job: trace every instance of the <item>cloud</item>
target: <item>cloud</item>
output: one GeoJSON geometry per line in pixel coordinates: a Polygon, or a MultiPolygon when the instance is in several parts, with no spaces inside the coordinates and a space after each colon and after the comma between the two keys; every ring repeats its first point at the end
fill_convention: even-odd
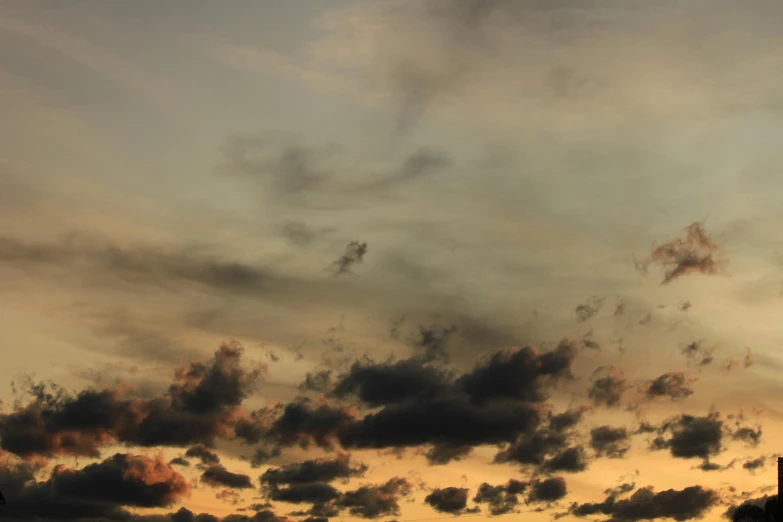
{"type": "Polygon", "coordinates": [[[296,483],[280,488],[275,485],[270,486],[265,489],[265,493],[270,500],[292,503],[300,503],[325,504],[340,498],[341,494],[336,488],[329,484],[322,482],[313,482],[309,483],[296,483]]]}
{"type": "Polygon", "coordinates": [[[446,487],[444,488],[438,488],[434,490],[425,497],[424,502],[429,505],[435,510],[442,513],[457,514],[461,513],[466,509],[468,496],[468,488],[446,487]]]}
{"type": "Polygon", "coordinates": [[[479,504],[488,504],[491,515],[500,515],[515,512],[519,505],[519,495],[523,494],[528,488],[528,484],[522,481],[511,479],[504,485],[493,486],[487,483],[482,483],[479,487],[476,494],[473,499],[473,502],[479,504]]]}
{"type": "Polygon", "coordinates": [[[355,241],[350,241],[346,247],[343,255],[333,262],[333,266],[335,267],[335,275],[351,273],[351,267],[362,262],[367,252],[367,245],[365,242],[355,241]]]}
{"type": "Polygon", "coordinates": [[[550,503],[561,499],[565,497],[567,493],[567,488],[565,479],[561,477],[552,477],[535,481],[531,485],[527,501],[532,503],[545,502],[550,503]]]}
{"type": "Polygon", "coordinates": [[[718,258],[721,248],[714,242],[701,223],[693,223],[685,229],[687,233],[685,239],[676,239],[658,246],[654,246],[647,259],[637,262],[637,266],[641,271],[646,271],[648,266],[653,263],[660,264],[664,269],[664,278],[661,284],[666,284],[682,276],[693,273],[698,273],[710,275],[720,273],[726,265],[726,260],[718,258]]]}
{"type": "Polygon", "coordinates": [[[345,492],[338,501],[339,506],[348,510],[351,515],[363,518],[378,518],[382,516],[399,516],[399,499],[412,493],[412,485],[405,478],[393,478],[383,484],[361,486],[357,489],[345,492]]]}
{"type": "Polygon", "coordinates": [[[196,445],[188,449],[185,454],[186,457],[196,458],[200,460],[202,464],[208,465],[218,463],[220,460],[219,456],[202,445],[196,445]]]}
{"type": "Polygon", "coordinates": [[[584,322],[590,320],[598,314],[602,308],[604,299],[597,296],[592,296],[587,302],[579,305],[575,308],[575,312],[579,321],[584,322]]]}
{"type": "Polygon", "coordinates": [[[614,408],[619,406],[623,395],[629,387],[628,382],[617,368],[611,366],[607,367],[600,367],[592,375],[592,382],[588,392],[588,397],[597,405],[609,408],[614,408]]]}
{"type": "Polygon", "coordinates": [[[590,445],[596,452],[600,456],[604,455],[610,458],[623,458],[630,449],[630,435],[628,431],[625,427],[598,426],[590,431],[590,445]]]}
{"type": "Polygon", "coordinates": [[[47,480],[43,482],[36,481],[35,475],[38,470],[34,465],[24,462],[13,462],[6,459],[4,466],[0,466],[0,477],[5,493],[12,501],[3,506],[3,518],[10,520],[26,520],[32,518],[47,520],[72,520],[85,519],[130,520],[130,514],[124,507],[166,507],[183,498],[190,490],[187,480],[159,458],[154,460],[147,457],[118,453],[103,461],[88,465],[81,469],[71,469],[61,465],[56,466],[47,480]]]}
{"type": "Polygon", "coordinates": [[[546,388],[561,378],[572,378],[571,366],[578,353],[578,348],[574,342],[566,340],[560,342],[554,350],[540,354],[533,346],[495,352],[487,362],[478,366],[471,372],[460,377],[457,382],[467,393],[473,402],[480,403],[503,398],[534,402],[540,402],[546,399],[546,388]]]}
{"type": "Polygon", "coordinates": [[[721,497],[713,490],[704,488],[700,486],[693,486],[678,490],[670,489],[656,493],[651,487],[637,489],[629,498],[620,498],[615,494],[610,494],[604,501],[597,503],[572,504],[568,512],[573,516],[580,517],[587,517],[597,515],[604,515],[614,522],[629,522],[637,520],[647,520],[671,518],[675,520],[682,521],[701,518],[712,508],[719,504],[721,497]]]}
{"type": "Polygon", "coordinates": [[[550,458],[541,465],[540,470],[548,473],[557,472],[561,472],[576,473],[584,471],[588,468],[589,464],[588,458],[583,448],[579,446],[572,446],[561,451],[550,458]]]}
{"type": "Polygon", "coordinates": [[[42,384],[31,388],[32,401],[13,412],[0,415],[0,448],[23,457],[68,455],[98,457],[102,446],[113,442],[141,446],[185,446],[196,444],[212,446],[217,438],[228,436],[241,414],[241,403],[252,391],[255,383],[262,373],[260,368],[246,368],[242,363],[243,348],[236,344],[222,344],[215,353],[213,360],[206,363],[193,363],[175,372],[174,381],[163,396],[145,399],[123,397],[118,391],[86,389],[74,396],[57,387],[52,394],[42,384]]]}
{"type": "Polygon", "coordinates": [[[338,479],[345,479],[363,476],[368,468],[365,464],[352,465],[351,457],[347,453],[332,459],[314,459],[277,468],[270,468],[261,475],[260,482],[272,486],[319,482],[331,482],[338,479]]]}
{"type": "Polygon", "coordinates": [[[765,465],[767,458],[763,457],[757,457],[759,458],[750,459],[744,462],[742,466],[744,470],[745,469],[751,472],[754,472],[765,467],[765,465]]]}
{"type": "Polygon", "coordinates": [[[406,359],[391,363],[377,363],[369,361],[356,361],[349,370],[338,379],[330,395],[340,398],[355,394],[360,401],[372,407],[403,403],[412,400],[433,398],[449,394],[451,382],[449,374],[442,369],[429,365],[418,359],[406,359]]]}
{"type": "Polygon", "coordinates": [[[368,401],[368,405],[382,407],[359,418],[358,411],[344,406],[323,403],[316,405],[306,397],[275,409],[264,409],[237,423],[236,434],[250,443],[258,443],[263,439],[276,446],[315,445],[325,448],[334,448],[338,444],[344,448],[374,449],[408,447],[427,445],[455,447],[512,442],[521,434],[536,429],[542,418],[541,404],[548,398],[548,390],[563,378],[571,378],[570,366],[578,354],[575,343],[563,341],[553,350],[541,353],[533,347],[498,352],[465,373],[453,376],[435,369],[423,358],[417,356],[396,362],[380,363],[369,361],[354,364],[337,383],[338,395],[350,392],[368,401]]]}
{"type": "Polygon", "coordinates": [[[668,397],[672,399],[681,399],[689,396],[693,394],[693,390],[688,386],[689,382],[687,378],[683,372],[668,372],[647,383],[645,393],[648,398],[664,397],[668,397]]]}
{"type": "Polygon", "coordinates": [[[751,427],[742,425],[743,416],[730,416],[735,422],[731,425],[727,424],[717,412],[713,411],[704,416],[697,416],[685,414],[673,417],[662,423],[657,429],[658,436],[653,440],[651,448],[656,450],[669,449],[673,457],[686,459],[693,458],[701,458],[707,460],[712,456],[720,454],[724,449],[724,437],[728,437],[732,440],[743,442],[748,446],[755,447],[761,441],[762,431],[759,426],[751,427]]]}
{"type": "Polygon", "coordinates": [[[204,483],[214,487],[223,487],[241,489],[252,488],[251,478],[245,474],[229,472],[222,464],[212,464],[201,474],[201,481],[204,483]]]}
{"type": "Polygon", "coordinates": [[[171,465],[176,465],[184,467],[189,467],[190,465],[189,461],[181,457],[176,457],[169,461],[170,466],[171,465]]]}
{"type": "Polygon", "coordinates": [[[712,362],[713,362],[714,358],[712,354],[713,350],[704,346],[702,342],[698,341],[693,341],[682,348],[682,352],[688,360],[688,362],[696,365],[700,367],[706,366],[712,362]]]}
{"type": "Polygon", "coordinates": [[[472,452],[473,448],[468,445],[457,446],[447,445],[434,445],[424,454],[430,465],[444,465],[454,461],[462,460],[472,452]]]}

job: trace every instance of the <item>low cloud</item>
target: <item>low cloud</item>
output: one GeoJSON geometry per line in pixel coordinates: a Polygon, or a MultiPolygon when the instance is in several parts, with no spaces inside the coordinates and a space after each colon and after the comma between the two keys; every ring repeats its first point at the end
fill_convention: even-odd
{"type": "Polygon", "coordinates": [[[464,512],[467,506],[468,494],[468,488],[447,487],[434,490],[425,497],[424,502],[429,505],[435,510],[442,513],[457,514],[464,512]]]}

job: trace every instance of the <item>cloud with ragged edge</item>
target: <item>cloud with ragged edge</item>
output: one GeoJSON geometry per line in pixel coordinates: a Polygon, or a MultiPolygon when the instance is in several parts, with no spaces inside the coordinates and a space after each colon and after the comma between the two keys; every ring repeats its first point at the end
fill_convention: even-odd
{"type": "Polygon", "coordinates": [[[710,234],[704,229],[703,224],[695,222],[685,228],[686,234],[684,239],[676,239],[662,244],[658,246],[654,245],[648,257],[642,260],[637,260],[636,265],[639,270],[646,272],[650,264],[660,264],[664,270],[664,277],[661,284],[667,284],[676,279],[689,274],[697,273],[709,275],[719,274],[723,271],[727,263],[725,258],[720,257],[722,250],[720,246],[714,242],[710,234]]]}
{"type": "Polygon", "coordinates": [[[714,471],[728,468],[712,463],[710,459],[720,455],[725,451],[727,440],[743,443],[747,447],[756,447],[761,439],[762,431],[760,426],[751,427],[744,424],[744,417],[740,415],[731,415],[724,418],[718,411],[713,411],[703,416],[684,414],[674,416],[655,426],[644,423],[636,433],[646,433],[655,435],[649,442],[649,448],[653,451],[668,450],[672,457],[682,459],[702,459],[703,463],[698,468],[704,471],[714,471]]]}
{"type": "Polygon", "coordinates": [[[625,497],[628,492],[611,492],[602,502],[588,503],[572,503],[567,514],[578,518],[601,516],[617,522],[629,522],[637,520],[646,520],[665,519],[686,520],[702,518],[710,509],[719,505],[721,500],[719,495],[716,491],[698,486],[692,486],[680,490],[670,489],[658,492],[651,487],[639,488],[629,496],[625,497]]]}
{"type": "Polygon", "coordinates": [[[337,275],[351,273],[351,269],[354,265],[362,263],[368,249],[367,243],[358,241],[350,241],[346,246],[343,254],[333,262],[334,274],[337,275]]]}
{"type": "MultiPolygon", "coordinates": [[[[142,476],[159,476],[174,485],[164,507],[181,498],[189,485],[172,466],[188,467],[195,460],[202,485],[218,490],[217,497],[232,504],[239,502],[239,493],[259,488],[268,501],[302,505],[301,515],[316,519],[347,515],[368,518],[399,515],[401,499],[412,497],[414,486],[403,477],[344,489],[334,483],[363,478],[368,468],[343,450],[414,448],[434,466],[464,459],[478,446],[497,446],[494,463],[517,465],[531,478],[499,486],[481,485],[472,497],[469,488],[448,487],[431,489],[423,502],[439,512],[459,514],[486,507],[491,516],[516,511],[526,506],[544,510],[563,501],[569,490],[563,474],[584,472],[596,458],[626,458],[634,432],[625,427],[603,425],[584,430],[582,420],[596,405],[614,407],[630,385],[615,367],[601,368],[587,385],[592,405],[581,405],[556,413],[547,404],[558,388],[578,385],[574,372],[581,348],[579,342],[564,340],[546,352],[531,346],[490,352],[464,372],[447,366],[448,354],[441,342],[451,330],[435,333],[422,329],[410,358],[377,361],[364,356],[341,373],[332,372],[319,377],[308,374],[300,390],[322,392],[318,401],[302,396],[290,402],[246,412],[242,404],[253,392],[265,370],[245,359],[242,347],[236,344],[222,344],[211,360],[191,363],[174,372],[172,384],[159,396],[141,398],[127,392],[89,389],[73,394],[52,386],[31,385],[28,404],[21,403],[0,418],[0,447],[24,458],[14,469],[34,466],[38,457],[56,458],[68,455],[101,458],[101,449],[109,445],[181,447],[185,452],[167,464],[115,456],[101,464],[106,469],[130,464],[145,469],[142,476]],[[251,465],[265,466],[291,448],[317,448],[338,452],[335,457],[317,458],[265,469],[256,486],[248,475],[227,470],[214,447],[218,441],[234,439],[252,447],[251,465]],[[469,497],[477,507],[468,508],[469,497]]],[[[742,416],[721,417],[712,413],[705,417],[683,415],[636,431],[652,435],[651,450],[668,450],[674,458],[701,458],[703,471],[717,469],[709,459],[720,454],[728,440],[753,446],[760,441],[761,428],[747,426],[742,416]]],[[[667,372],[638,386],[643,397],[681,399],[690,396],[689,380],[679,372],[667,372]]],[[[118,499],[113,505],[83,508],[104,510],[113,517],[140,501],[118,499]]],[[[265,507],[259,517],[280,517],[265,507]]],[[[631,500],[627,507],[602,509],[633,510],[631,500]]]]}
{"type": "Polygon", "coordinates": [[[217,439],[228,437],[239,419],[244,415],[240,404],[251,393],[256,382],[263,374],[263,367],[247,368],[241,364],[243,349],[240,345],[227,343],[220,346],[211,362],[193,363],[176,371],[173,382],[163,396],[147,399],[124,397],[117,391],[88,389],[72,395],[59,388],[50,393],[44,386],[34,386],[30,391],[32,399],[28,404],[2,416],[0,427],[0,448],[24,457],[40,456],[51,457],[66,455],[100,457],[100,447],[112,443],[147,447],[164,446],[188,446],[194,444],[213,446],[217,439]]]}

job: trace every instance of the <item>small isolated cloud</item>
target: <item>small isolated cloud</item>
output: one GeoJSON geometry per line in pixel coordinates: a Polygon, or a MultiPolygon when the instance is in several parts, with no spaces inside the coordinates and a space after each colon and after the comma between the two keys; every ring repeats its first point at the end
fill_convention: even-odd
{"type": "Polygon", "coordinates": [[[713,362],[714,358],[712,349],[704,346],[703,341],[692,341],[692,342],[684,346],[681,351],[686,358],[689,364],[699,367],[706,366],[713,362]]]}
{"type": "Polygon", "coordinates": [[[595,316],[599,313],[603,306],[604,298],[596,296],[591,296],[585,303],[579,304],[575,309],[578,321],[583,322],[587,321],[595,316]]]}
{"type": "Polygon", "coordinates": [[[351,269],[354,265],[362,263],[368,249],[367,243],[358,241],[350,241],[346,247],[344,252],[338,259],[333,262],[335,272],[333,273],[336,275],[351,273],[351,269]]]}
{"type": "Polygon", "coordinates": [[[664,278],[661,284],[666,284],[682,276],[694,273],[698,273],[711,275],[721,273],[727,262],[717,256],[721,253],[721,247],[714,242],[710,234],[706,231],[701,223],[693,223],[685,228],[686,234],[685,239],[676,239],[658,246],[654,246],[648,257],[641,261],[636,261],[636,267],[645,273],[650,264],[655,263],[661,265],[664,270],[664,278]]]}
{"type": "Polygon", "coordinates": [[[442,513],[457,514],[464,512],[467,506],[468,492],[468,488],[446,487],[434,490],[424,498],[424,502],[429,505],[435,510],[442,513]]]}
{"type": "Polygon", "coordinates": [[[668,372],[645,384],[645,395],[649,398],[667,397],[673,399],[683,399],[693,394],[693,390],[688,385],[696,380],[689,380],[683,372],[668,372]]]}

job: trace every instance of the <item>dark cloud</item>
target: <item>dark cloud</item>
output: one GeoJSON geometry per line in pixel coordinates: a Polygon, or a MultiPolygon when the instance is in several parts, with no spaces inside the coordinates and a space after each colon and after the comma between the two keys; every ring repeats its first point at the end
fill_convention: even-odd
{"type": "Polygon", "coordinates": [[[442,513],[457,514],[464,512],[467,506],[468,492],[468,488],[447,487],[435,489],[424,498],[426,504],[430,505],[435,510],[442,513]]]}
{"type": "Polygon", "coordinates": [[[340,435],[343,447],[372,448],[408,447],[428,444],[471,445],[491,444],[514,440],[518,434],[534,429],[540,420],[541,414],[538,408],[524,403],[495,403],[478,405],[460,397],[447,397],[424,401],[420,401],[386,407],[378,412],[366,415],[361,421],[352,424],[340,435]]]}
{"type": "Polygon", "coordinates": [[[457,383],[470,397],[473,402],[480,403],[496,399],[513,399],[531,402],[542,402],[548,398],[546,390],[554,382],[562,378],[572,378],[571,366],[578,353],[578,346],[572,341],[564,340],[552,351],[540,353],[533,346],[527,346],[520,349],[509,349],[496,352],[484,363],[458,379],[457,383]]]}
{"type": "Polygon", "coordinates": [[[762,521],[766,520],[764,509],[754,504],[744,504],[732,512],[732,516],[730,518],[739,522],[743,522],[762,521]]]}
{"type": "Polygon", "coordinates": [[[294,522],[291,518],[284,516],[278,515],[269,509],[264,509],[257,511],[254,515],[233,514],[220,518],[210,514],[202,513],[196,515],[184,507],[177,511],[177,512],[159,516],[151,515],[137,515],[128,520],[128,522],[294,522]]]}
{"type": "Polygon", "coordinates": [[[645,391],[646,396],[650,398],[663,397],[668,397],[674,399],[681,399],[690,396],[694,391],[687,385],[690,383],[683,372],[668,372],[647,383],[645,391]]]}
{"type": "Polygon", "coordinates": [[[685,228],[686,234],[685,239],[677,239],[653,248],[647,259],[637,262],[637,266],[641,271],[646,271],[648,266],[653,263],[660,264],[664,269],[664,278],[661,284],[667,284],[675,279],[691,273],[714,274],[720,273],[726,262],[717,257],[721,250],[701,223],[693,223],[685,228]]]}
{"type": "Polygon", "coordinates": [[[213,464],[218,463],[220,459],[217,454],[216,454],[204,446],[202,445],[196,445],[191,447],[186,451],[185,456],[188,457],[195,458],[200,460],[202,464],[213,464]]]}
{"type": "Polygon", "coordinates": [[[332,459],[318,459],[310,460],[277,468],[271,468],[263,473],[259,479],[261,483],[272,486],[320,482],[331,482],[338,479],[345,479],[363,476],[368,469],[365,464],[352,464],[350,455],[345,454],[332,459]]]}
{"type": "Polygon", "coordinates": [[[294,503],[325,504],[340,498],[341,494],[336,488],[329,484],[322,482],[313,482],[311,483],[294,483],[285,487],[281,488],[274,485],[268,485],[264,491],[270,500],[294,503]]]}
{"type": "Polygon", "coordinates": [[[612,367],[601,367],[594,372],[591,385],[588,391],[588,397],[597,405],[612,408],[619,406],[623,395],[629,387],[628,382],[616,368],[612,367]]]}
{"type": "Polygon", "coordinates": [[[548,413],[548,421],[549,427],[555,431],[560,432],[573,428],[581,421],[586,410],[586,408],[583,407],[579,408],[574,408],[558,414],[548,413]]]}
{"type": "Polygon", "coordinates": [[[473,448],[468,445],[459,446],[445,445],[437,445],[430,448],[425,454],[428,461],[432,465],[444,465],[449,463],[449,462],[462,460],[472,452],[473,448]]]}
{"type": "Polygon", "coordinates": [[[314,445],[324,448],[331,449],[341,440],[345,431],[356,425],[358,412],[346,407],[332,406],[325,404],[316,404],[306,399],[301,399],[283,406],[281,413],[274,421],[264,434],[266,440],[278,446],[287,447],[298,445],[305,448],[314,445]]]}
{"type": "Polygon", "coordinates": [[[187,480],[160,459],[153,460],[146,457],[123,454],[116,454],[102,462],[90,464],[79,470],[59,465],[54,468],[48,480],[39,483],[35,477],[38,470],[34,465],[23,462],[14,462],[3,456],[4,465],[0,466],[0,478],[8,503],[2,507],[3,520],[84,520],[89,519],[112,520],[128,520],[132,517],[125,507],[140,507],[144,508],[169,506],[183,497],[190,491],[187,480]]]}
{"type": "Polygon", "coordinates": [[[727,465],[722,465],[712,462],[709,460],[705,460],[699,465],[695,468],[706,472],[721,471],[725,471],[729,469],[733,468],[736,463],[736,459],[731,461],[727,465]]]}
{"type": "Polygon", "coordinates": [[[750,472],[754,472],[765,467],[765,463],[767,459],[764,457],[760,457],[748,460],[743,463],[742,467],[750,472]]]}
{"type": "Polygon", "coordinates": [[[567,487],[565,479],[561,477],[552,477],[541,480],[534,481],[531,485],[527,501],[532,503],[543,502],[555,502],[565,497],[567,493],[567,487]]]}
{"type": "Polygon", "coordinates": [[[189,467],[190,465],[189,461],[181,457],[175,457],[168,463],[171,465],[177,465],[185,467],[189,467]]]}
{"type": "Polygon", "coordinates": [[[586,454],[582,447],[578,446],[573,446],[559,452],[549,459],[544,462],[540,469],[546,473],[561,472],[576,473],[584,471],[588,468],[589,462],[586,454]]]}
{"type": "Polygon", "coordinates": [[[715,413],[700,417],[689,415],[683,415],[675,417],[663,423],[658,429],[658,433],[662,435],[654,439],[652,449],[669,449],[673,457],[680,458],[697,458],[708,459],[712,456],[718,455],[722,450],[723,431],[724,423],[715,413]]]}
{"type": "Polygon", "coordinates": [[[473,502],[479,504],[487,504],[491,515],[501,515],[517,511],[519,504],[519,495],[523,494],[528,488],[528,483],[518,480],[512,479],[504,485],[493,486],[487,483],[482,483],[479,487],[476,494],[473,499],[473,502]]]}
{"type": "Polygon", "coordinates": [[[620,458],[624,457],[630,448],[630,435],[628,431],[625,427],[619,427],[601,426],[592,429],[590,433],[590,444],[597,455],[612,458],[620,458]]]}
{"type": "Polygon", "coordinates": [[[755,498],[748,498],[749,494],[743,494],[744,499],[741,504],[730,505],[723,515],[724,518],[738,522],[745,520],[773,520],[777,505],[777,495],[765,495],[755,498]],[[757,516],[761,513],[761,518],[757,519],[750,519],[752,518],[743,519],[742,516],[757,516]],[[768,518],[767,513],[774,515],[768,518]]]}
{"type": "Polygon", "coordinates": [[[351,269],[354,265],[362,263],[368,249],[367,243],[358,241],[350,241],[345,248],[344,253],[336,260],[332,263],[335,269],[335,275],[351,273],[351,269]]]}
{"type": "Polygon", "coordinates": [[[323,394],[330,392],[333,386],[332,379],[332,370],[328,369],[324,369],[307,373],[304,380],[298,385],[298,390],[301,392],[313,391],[323,394]]]}
{"type": "Polygon", "coordinates": [[[745,426],[741,426],[731,432],[731,438],[734,440],[741,441],[752,447],[756,447],[760,442],[762,435],[762,430],[760,426],[753,428],[745,426]]]}
{"type": "Polygon", "coordinates": [[[525,465],[540,466],[545,463],[547,456],[555,454],[566,449],[568,445],[568,439],[567,434],[545,430],[540,430],[521,434],[519,438],[505,448],[498,452],[495,458],[495,462],[501,463],[510,462],[515,462],[525,465]]]}
{"type": "Polygon", "coordinates": [[[261,374],[260,368],[246,368],[241,361],[243,349],[237,344],[223,344],[215,353],[214,359],[206,363],[193,363],[175,372],[175,381],[163,396],[145,399],[123,397],[118,391],[86,389],[74,396],[56,387],[51,391],[42,385],[33,385],[30,391],[32,400],[12,413],[0,415],[0,448],[24,457],[68,455],[98,457],[100,447],[111,442],[145,446],[187,446],[193,444],[212,446],[217,438],[229,435],[232,427],[241,414],[241,402],[252,392],[254,384],[261,374]]]}
{"type": "Polygon", "coordinates": [[[340,377],[330,395],[342,398],[354,393],[363,403],[373,406],[380,406],[403,403],[412,400],[433,398],[442,396],[450,391],[450,375],[443,370],[424,363],[420,360],[415,358],[388,363],[376,363],[369,361],[358,361],[353,364],[348,372],[340,377]]]}
{"type": "Polygon", "coordinates": [[[251,478],[245,474],[229,472],[223,465],[215,464],[208,467],[201,475],[201,481],[204,483],[214,487],[223,487],[241,489],[252,488],[251,478]]]}
{"type": "Polygon", "coordinates": [[[709,510],[720,503],[720,497],[715,491],[698,486],[693,486],[678,490],[670,489],[656,493],[651,487],[637,489],[629,498],[619,498],[614,494],[610,494],[604,501],[597,503],[572,504],[569,511],[572,516],[581,517],[592,517],[596,515],[603,515],[613,522],[630,522],[640,520],[648,520],[669,518],[680,521],[702,518],[709,510]]]}
{"type": "Polygon", "coordinates": [[[399,516],[399,499],[412,493],[412,485],[405,478],[393,478],[383,484],[362,486],[354,490],[345,492],[338,501],[340,507],[348,510],[350,515],[368,519],[386,516],[399,516]]]}
{"type": "Polygon", "coordinates": [[[523,465],[536,467],[542,473],[563,472],[579,472],[587,469],[589,462],[587,456],[582,448],[570,441],[578,435],[573,430],[581,419],[585,408],[576,408],[557,414],[548,413],[548,423],[534,431],[528,432],[521,435],[511,444],[500,450],[495,457],[495,462],[515,462],[523,465]]]}
{"type": "Polygon", "coordinates": [[[251,467],[256,468],[269,462],[272,458],[279,457],[281,453],[280,448],[257,447],[251,456],[247,459],[250,463],[251,467]]]}
{"type": "Polygon", "coordinates": [[[521,434],[535,429],[542,419],[542,402],[548,398],[550,389],[561,379],[571,377],[570,368],[577,354],[577,344],[564,340],[554,350],[541,353],[533,347],[498,352],[459,377],[455,377],[432,366],[425,358],[416,356],[396,362],[377,363],[370,361],[357,362],[336,384],[336,395],[350,392],[357,395],[363,404],[383,407],[359,419],[357,412],[345,407],[321,404],[316,407],[309,400],[301,399],[282,408],[281,413],[267,412],[277,417],[268,428],[258,431],[239,425],[238,433],[258,435],[252,439],[257,443],[262,436],[277,445],[316,444],[322,447],[333,447],[338,441],[345,448],[392,448],[422,446],[446,446],[451,448],[513,442],[521,434]]]}

